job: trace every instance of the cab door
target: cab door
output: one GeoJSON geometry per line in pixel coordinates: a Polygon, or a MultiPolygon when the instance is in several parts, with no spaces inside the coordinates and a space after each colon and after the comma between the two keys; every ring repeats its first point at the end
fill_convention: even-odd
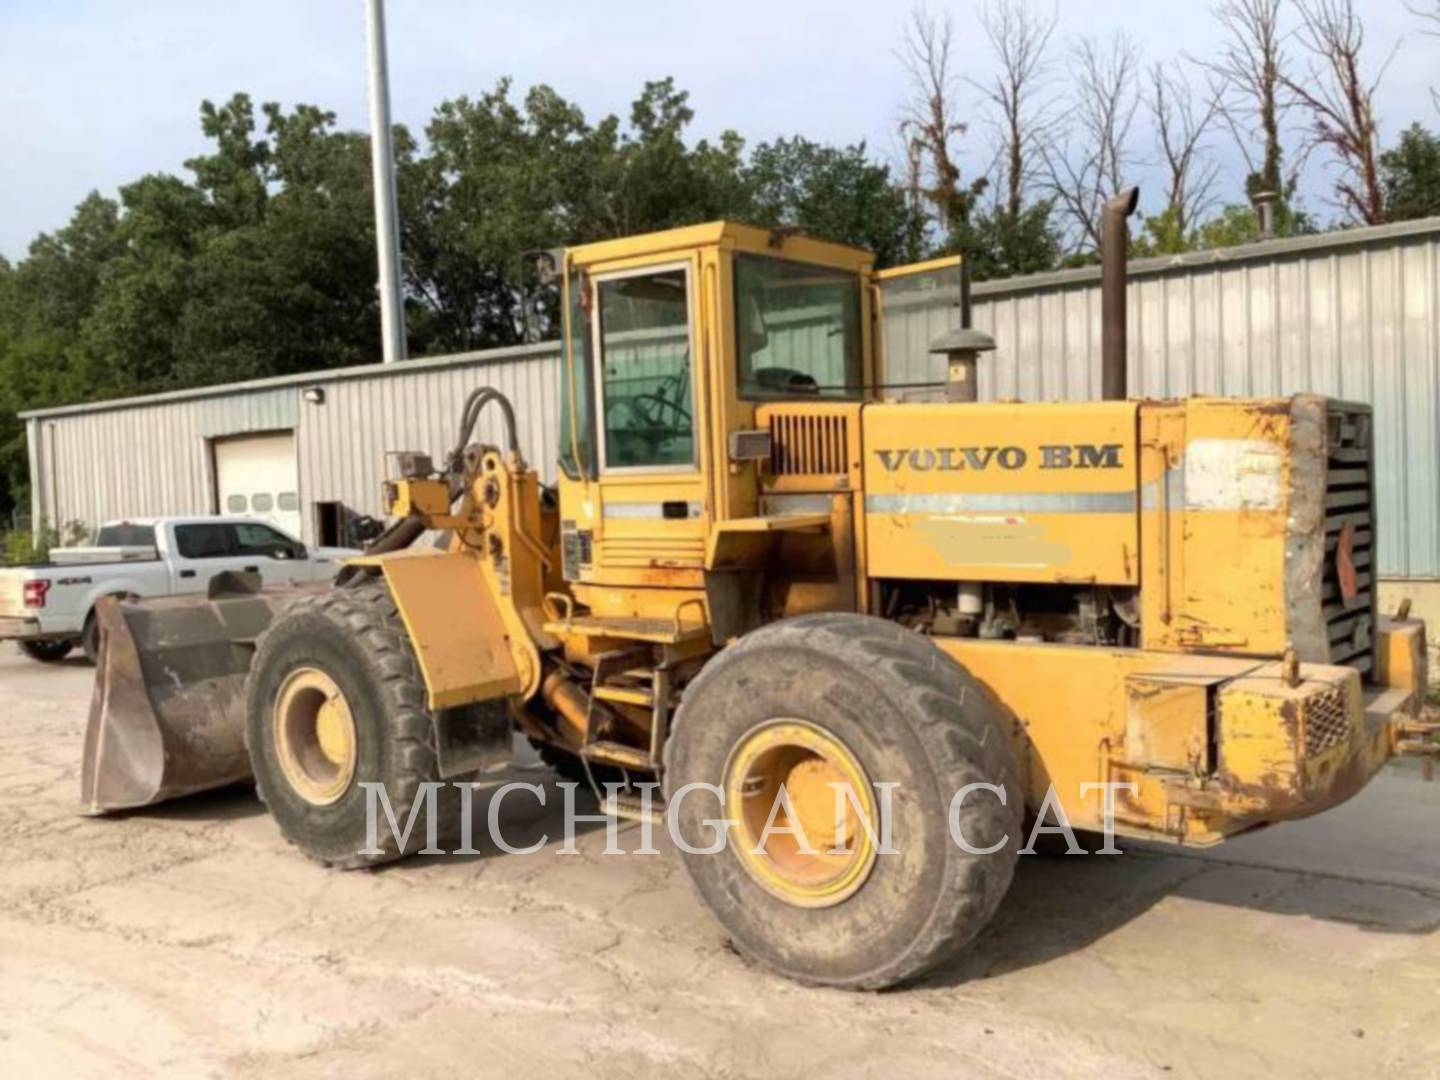
{"type": "MultiPolygon", "coordinates": [[[[968,286],[961,256],[953,256],[890,268],[875,273],[879,305],[879,330],[880,384],[885,400],[926,400],[943,398],[943,381],[946,377],[946,362],[929,350],[931,345],[940,335],[967,324],[968,286]]],[[[988,386],[990,378],[989,364],[981,365],[988,386]]]]}
{"type": "Polygon", "coordinates": [[[596,375],[594,389],[599,472],[596,541],[596,580],[632,584],[673,584],[666,571],[702,568],[710,514],[704,477],[705,438],[702,345],[697,325],[699,266],[692,257],[592,274],[591,329],[596,375]]]}
{"type": "Polygon", "coordinates": [[[247,568],[252,567],[259,573],[266,587],[281,587],[314,580],[316,576],[309,554],[297,541],[269,525],[259,523],[237,522],[232,525],[235,535],[235,552],[247,568]]]}
{"type": "Polygon", "coordinates": [[[225,571],[258,570],[258,561],[252,558],[243,558],[237,552],[234,528],[230,523],[217,521],[198,521],[173,525],[170,561],[175,592],[206,592],[213,578],[225,571]]]}

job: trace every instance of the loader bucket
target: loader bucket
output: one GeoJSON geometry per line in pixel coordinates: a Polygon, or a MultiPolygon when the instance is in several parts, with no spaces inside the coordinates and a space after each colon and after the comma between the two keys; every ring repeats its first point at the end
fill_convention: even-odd
{"type": "Polygon", "coordinates": [[[103,600],[97,608],[101,643],[83,758],[82,803],[86,813],[97,814],[139,807],[249,779],[251,773],[245,741],[245,682],[256,640],[286,603],[305,589],[261,591],[252,575],[226,574],[217,579],[209,596],[181,596],[131,601],[103,600]]]}

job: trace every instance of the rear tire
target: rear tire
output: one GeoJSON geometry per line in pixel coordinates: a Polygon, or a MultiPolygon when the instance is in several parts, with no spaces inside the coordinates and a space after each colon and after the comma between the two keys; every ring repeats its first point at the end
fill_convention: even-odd
{"type": "MultiPolygon", "coordinates": [[[[403,849],[386,821],[383,807],[377,807],[377,846],[367,855],[367,794],[361,783],[381,783],[402,831],[423,783],[441,782],[432,723],[421,676],[393,599],[383,586],[335,590],[296,601],[262,635],[247,683],[247,742],[258,791],[286,838],[309,857],[344,870],[380,864],[418,852],[427,846],[426,819],[423,809],[403,849]],[[323,784],[299,784],[296,752],[277,747],[277,732],[284,724],[277,711],[296,679],[312,678],[339,688],[352,726],[345,769],[326,792],[323,784]]],[[[448,782],[437,792],[438,834],[451,836],[458,821],[459,789],[448,782]]]]}
{"type": "MultiPolygon", "coordinates": [[[[727,930],[740,953],[799,981],[848,989],[880,989],[913,979],[955,958],[990,920],[1011,883],[1020,845],[1023,805],[1008,716],[966,671],[923,637],[881,619],[847,614],[822,614],[791,619],[758,630],[714,658],[686,690],[666,751],[665,783],[668,800],[686,783],[708,783],[728,788],[738,762],[761,760],[747,754],[748,741],[790,731],[812,732],[852,776],[857,771],[869,785],[892,781],[891,841],[898,854],[875,853],[864,872],[832,871],[829,863],[788,871],[778,853],[771,864],[799,882],[791,897],[742,849],[741,830],[732,830],[723,852],[681,855],[700,898],[727,930]],[[974,791],[959,805],[960,832],[973,848],[1000,845],[993,855],[970,855],[949,835],[948,810],[955,792],[977,781],[1003,787],[1005,803],[990,791],[974,791]],[[827,896],[814,892],[817,875],[837,881],[827,896]]],[[[744,802],[763,787],[750,772],[742,774],[740,806],[727,805],[720,814],[714,794],[695,790],[678,808],[678,833],[697,849],[715,841],[705,819],[746,817],[755,811],[744,802]]],[[[817,761],[801,759],[786,778],[787,787],[814,783],[817,761]]]]}
{"type": "Polygon", "coordinates": [[[75,644],[72,640],[22,640],[18,642],[22,651],[33,660],[43,663],[56,663],[66,658],[74,650],[75,644]]]}

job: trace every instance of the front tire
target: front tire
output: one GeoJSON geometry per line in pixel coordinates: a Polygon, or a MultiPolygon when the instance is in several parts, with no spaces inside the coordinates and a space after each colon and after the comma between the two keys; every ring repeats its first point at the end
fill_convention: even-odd
{"type": "MultiPolygon", "coordinates": [[[[679,835],[694,849],[714,843],[715,832],[705,819],[730,818],[740,823],[719,853],[681,855],[700,898],[722,923],[740,953],[802,982],[852,989],[880,989],[913,979],[955,958],[990,920],[1010,885],[1022,837],[1023,803],[1008,717],[961,667],[923,637],[879,618],[825,613],[788,620],[757,630],[715,658],[686,690],[667,748],[666,793],[670,800],[686,784],[715,784],[727,793],[723,814],[712,794],[696,790],[677,809],[679,835]],[[891,854],[868,849],[862,830],[847,832],[853,856],[834,856],[836,817],[831,810],[830,832],[811,843],[821,855],[808,857],[774,833],[758,856],[749,841],[766,810],[747,805],[758,796],[770,807],[779,782],[817,798],[834,782],[853,778],[876,799],[877,785],[891,782],[891,854]],[[993,792],[976,790],[959,805],[960,833],[973,848],[997,847],[993,855],[970,855],[950,835],[948,812],[954,794],[974,782],[998,785],[1005,793],[1004,804],[993,792]]],[[[805,805],[791,792],[800,824],[824,819],[824,794],[805,805]]]]}
{"type": "Polygon", "coordinates": [[[73,651],[75,643],[69,640],[22,640],[18,642],[22,651],[31,659],[43,663],[56,663],[66,658],[73,651]]]}
{"type": "MultiPolygon", "coordinates": [[[[402,831],[424,783],[441,781],[431,713],[427,710],[423,682],[393,599],[383,586],[336,590],[296,601],[262,635],[247,683],[247,742],[258,791],[286,838],[308,856],[334,867],[353,869],[392,861],[427,847],[427,821],[423,809],[403,848],[389,827],[382,807],[376,807],[376,837],[368,836],[366,783],[381,783],[402,831]]],[[[458,789],[447,783],[437,794],[438,833],[446,834],[458,816],[458,789]]]]}

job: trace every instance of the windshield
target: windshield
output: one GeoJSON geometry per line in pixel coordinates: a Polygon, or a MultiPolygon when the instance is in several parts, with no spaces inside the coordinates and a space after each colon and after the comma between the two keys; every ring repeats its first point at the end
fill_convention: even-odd
{"type": "Polygon", "coordinates": [[[743,399],[763,399],[799,397],[856,398],[863,390],[860,326],[860,285],[858,275],[845,271],[741,253],[735,257],[735,306],[739,394],[743,399]]]}

